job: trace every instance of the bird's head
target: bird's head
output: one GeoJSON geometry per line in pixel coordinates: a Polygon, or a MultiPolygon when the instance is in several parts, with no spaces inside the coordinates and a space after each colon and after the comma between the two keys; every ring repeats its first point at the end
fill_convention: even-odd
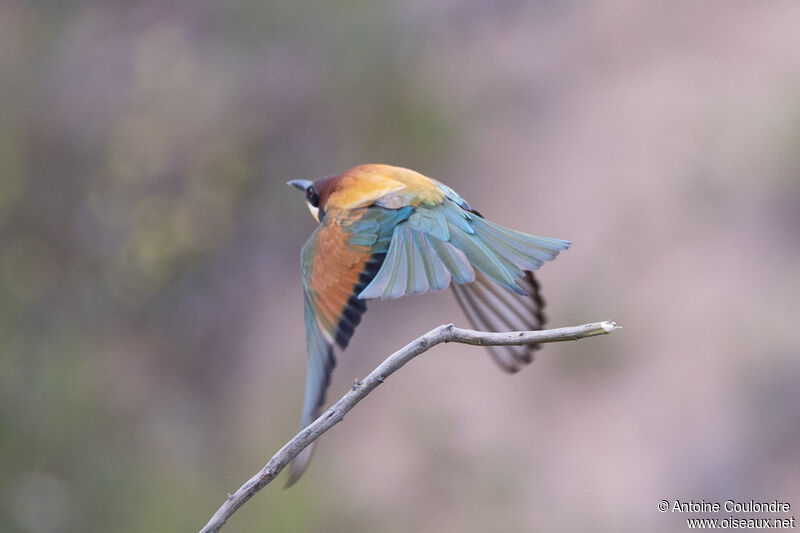
{"type": "Polygon", "coordinates": [[[299,179],[287,182],[287,184],[296,188],[304,192],[307,206],[312,215],[317,222],[320,223],[319,212],[320,195],[319,192],[315,187],[315,183],[309,180],[299,179]]]}

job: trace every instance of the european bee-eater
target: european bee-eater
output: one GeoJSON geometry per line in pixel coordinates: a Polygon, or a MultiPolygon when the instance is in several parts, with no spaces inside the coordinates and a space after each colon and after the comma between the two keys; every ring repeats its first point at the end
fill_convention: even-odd
{"type": "MultiPolygon", "coordinates": [[[[287,183],[304,192],[308,207],[319,224],[302,249],[301,260],[303,279],[307,349],[307,374],[301,430],[319,416],[335,361],[335,349],[345,349],[366,308],[366,300],[375,298],[388,299],[445,288],[452,284],[456,299],[475,329],[488,331],[540,330],[545,321],[538,283],[531,272],[569,247],[570,241],[532,236],[497,225],[485,219],[451,188],[412,170],[381,164],[368,164],[355,167],[339,175],[315,180],[294,180],[287,183]]],[[[505,371],[514,372],[532,361],[537,345],[489,347],[492,357],[505,371]]],[[[313,451],[310,445],[293,461],[287,486],[295,482],[308,466],[313,451]]]]}

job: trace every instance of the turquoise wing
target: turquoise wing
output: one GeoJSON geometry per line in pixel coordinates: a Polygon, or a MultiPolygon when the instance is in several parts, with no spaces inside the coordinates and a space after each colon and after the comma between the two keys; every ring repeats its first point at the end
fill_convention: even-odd
{"type": "MultiPolygon", "coordinates": [[[[378,298],[387,299],[441,289],[451,285],[458,302],[473,327],[482,331],[514,331],[542,329],[546,321],[544,304],[533,272],[571,244],[565,240],[533,236],[503,227],[483,218],[451,190],[443,186],[447,197],[440,205],[417,207],[411,215],[394,229],[385,260],[372,281],[359,293],[359,299],[378,298]]],[[[509,372],[515,372],[533,360],[533,354],[539,345],[489,347],[490,354],[500,367],[509,372]]]]}
{"type": "Polygon", "coordinates": [[[469,205],[448,197],[440,204],[432,207],[420,206],[404,221],[395,227],[385,260],[375,276],[359,295],[361,299],[379,298],[388,299],[446,288],[453,281],[458,284],[469,284],[476,280],[475,269],[497,285],[523,296],[529,295],[520,282],[526,276],[525,272],[538,269],[544,262],[554,259],[559,252],[569,247],[569,241],[530,235],[503,227],[485,219],[473,211],[465,209],[469,205]]]}

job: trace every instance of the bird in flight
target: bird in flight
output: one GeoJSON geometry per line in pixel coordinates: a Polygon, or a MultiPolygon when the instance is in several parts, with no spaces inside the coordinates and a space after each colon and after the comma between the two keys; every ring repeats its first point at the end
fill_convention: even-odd
{"type": "MultiPolygon", "coordinates": [[[[307,206],[319,224],[303,247],[301,254],[307,349],[307,372],[301,430],[319,417],[335,361],[336,351],[345,349],[366,308],[366,299],[388,299],[452,287],[457,300],[474,328],[484,331],[513,331],[541,329],[545,322],[544,303],[532,272],[570,246],[566,240],[533,236],[500,226],[484,218],[453,190],[444,184],[412,170],[383,164],[368,164],[355,167],[339,175],[315,180],[294,180],[287,183],[304,192],[307,206]]],[[[533,360],[533,352],[539,345],[488,347],[493,358],[504,370],[514,373],[533,360]]],[[[311,458],[313,444],[301,452],[292,463],[287,487],[300,478],[311,458]]]]}

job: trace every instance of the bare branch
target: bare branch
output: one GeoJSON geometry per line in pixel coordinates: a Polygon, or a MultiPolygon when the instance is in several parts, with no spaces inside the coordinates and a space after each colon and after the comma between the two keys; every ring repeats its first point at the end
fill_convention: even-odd
{"type": "Polygon", "coordinates": [[[276,453],[262,469],[228,498],[199,533],[211,533],[219,531],[236,510],[276,477],[303,449],[344,418],[345,414],[390,375],[418,355],[443,342],[453,342],[475,345],[518,345],[575,340],[610,333],[620,327],[613,322],[604,321],[571,327],[544,330],[501,333],[485,332],[456,328],[452,324],[439,326],[413,341],[387,358],[363,380],[355,384],[344,396],[312,423],[297,434],[276,453]]]}

